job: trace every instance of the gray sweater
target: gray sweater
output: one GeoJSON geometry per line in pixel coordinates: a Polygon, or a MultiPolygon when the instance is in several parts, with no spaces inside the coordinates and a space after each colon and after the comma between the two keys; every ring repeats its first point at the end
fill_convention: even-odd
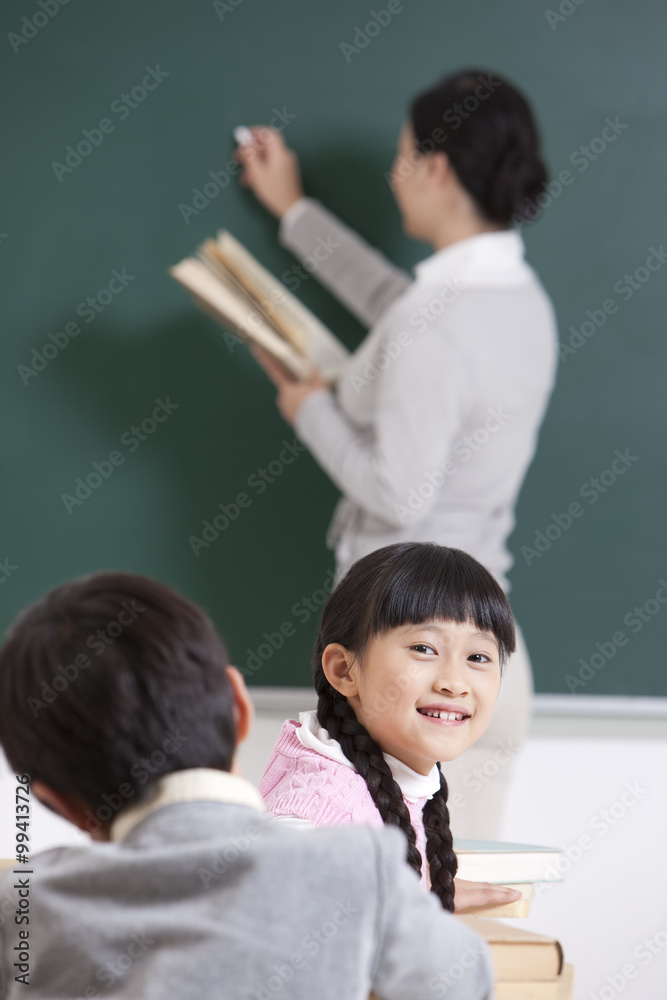
{"type": "MultiPolygon", "coordinates": [[[[51,850],[35,856],[25,872],[6,872],[0,882],[0,899],[13,902],[1,909],[0,996],[6,1000],[28,997],[49,1000],[90,997],[127,1000],[273,1000],[366,1000],[372,990],[383,1000],[415,1000],[446,995],[449,1000],[492,1000],[492,972],[486,945],[420,887],[415,873],[404,864],[405,840],[397,830],[354,827],[293,831],[280,826],[260,807],[244,804],[244,793],[223,801],[177,801],[137,816],[120,840],[51,850]],[[15,981],[19,929],[29,929],[29,988],[15,981]],[[16,926],[12,915],[19,898],[18,879],[29,880],[29,924],[16,926]]],[[[244,787],[243,779],[225,775],[225,786],[244,787]]]]}
{"type": "Polygon", "coordinates": [[[506,573],[513,561],[505,543],[513,528],[517,496],[535,450],[538,432],[555,379],[557,335],[551,303],[534,272],[525,262],[522,237],[513,230],[486,233],[453,243],[415,266],[416,279],[396,267],[316,201],[304,197],[281,220],[279,240],[305,261],[306,267],[352,311],[371,331],[348,361],[334,393],[322,389],[308,397],[297,413],[295,431],[343,494],[327,539],[336,550],[338,577],[360,557],[384,545],[403,540],[430,541],[463,549],[476,557],[507,587],[506,573]]]}

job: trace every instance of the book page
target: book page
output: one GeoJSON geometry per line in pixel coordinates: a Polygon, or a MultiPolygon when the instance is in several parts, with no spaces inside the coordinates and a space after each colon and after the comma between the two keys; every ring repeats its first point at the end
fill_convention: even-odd
{"type": "Polygon", "coordinates": [[[199,248],[199,256],[220,280],[242,300],[261,313],[266,322],[270,326],[303,357],[307,357],[305,338],[300,330],[294,324],[285,322],[283,317],[274,307],[274,302],[267,298],[265,294],[243,269],[236,258],[222,249],[216,240],[208,240],[199,248]]]}
{"type": "Polygon", "coordinates": [[[277,359],[294,378],[301,379],[307,377],[311,370],[309,362],[301,356],[270,327],[256,310],[250,311],[245,301],[241,301],[233,292],[218,280],[202,262],[191,258],[187,258],[170,269],[169,273],[193,295],[201,307],[223,325],[237,331],[240,336],[257,344],[277,359]]]}
{"type": "Polygon", "coordinates": [[[314,314],[303,305],[294,295],[265,268],[227,231],[221,230],[217,237],[217,242],[226,261],[232,264],[235,276],[244,274],[243,284],[246,289],[253,288],[253,298],[264,302],[273,322],[279,317],[281,325],[292,330],[292,339],[298,337],[303,344],[305,353],[327,381],[335,381],[349,355],[349,351],[314,314]]]}

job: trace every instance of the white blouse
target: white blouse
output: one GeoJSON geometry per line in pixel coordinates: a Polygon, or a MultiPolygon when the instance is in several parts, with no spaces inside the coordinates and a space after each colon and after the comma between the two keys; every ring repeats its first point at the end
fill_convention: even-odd
{"type": "Polygon", "coordinates": [[[371,330],[348,361],[335,391],[319,390],[308,397],[297,412],[296,433],[343,494],[330,528],[327,542],[336,549],[338,579],[360,557],[384,545],[403,540],[435,542],[465,550],[482,562],[506,589],[512,558],[505,543],[514,526],[514,509],[522,483],[536,447],[538,431],[554,384],[557,360],[557,330],[551,303],[533,270],[525,261],[523,239],[514,229],[485,233],[449,245],[415,266],[415,279],[396,267],[316,201],[304,197],[281,220],[279,239],[371,330]]]}

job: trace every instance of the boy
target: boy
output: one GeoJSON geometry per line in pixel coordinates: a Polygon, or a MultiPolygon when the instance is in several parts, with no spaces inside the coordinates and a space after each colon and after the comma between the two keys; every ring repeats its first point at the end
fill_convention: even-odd
{"type": "Polygon", "coordinates": [[[54,849],[34,856],[0,879],[0,897],[9,894],[17,904],[0,930],[0,995],[5,997],[191,1000],[268,1000],[278,993],[291,1000],[364,1000],[372,990],[385,1000],[410,1000],[447,994],[448,1000],[491,1000],[491,963],[485,944],[422,890],[404,861],[405,844],[399,831],[355,827],[293,832],[270,819],[255,789],[235,772],[234,752],[249,730],[253,709],[241,675],[232,665],[211,622],[198,608],[159,582],[125,573],[99,573],[56,588],[17,619],[0,654],[0,742],[17,777],[17,804],[28,797],[26,789],[94,838],[83,846],[54,849]]]}

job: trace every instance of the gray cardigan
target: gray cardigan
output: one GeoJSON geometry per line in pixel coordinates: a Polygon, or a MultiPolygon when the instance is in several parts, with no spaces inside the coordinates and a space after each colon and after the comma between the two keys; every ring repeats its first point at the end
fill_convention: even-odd
{"type": "Polygon", "coordinates": [[[538,432],[554,382],[557,357],[557,332],[551,302],[525,258],[522,237],[512,230],[485,233],[451,244],[415,266],[416,279],[397,268],[315,200],[303,198],[281,220],[279,240],[371,330],[348,361],[334,393],[322,389],[308,397],[298,411],[295,426],[298,435],[343,494],[327,539],[336,550],[338,577],[358,558],[384,545],[403,540],[432,541],[463,549],[476,557],[507,587],[506,575],[513,561],[505,543],[513,528],[517,496],[535,450],[538,432]]]}
{"type": "Polygon", "coordinates": [[[258,808],[237,801],[178,801],[145,815],[118,841],[55,849],[34,856],[26,873],[5,873],[0,883],[0,899],[10,899],[14,905],[2,907],[0,963],[0,997],[11,1000],[28,996],[37,1000],[92,997],[119,1000],[270,1000],[365,1000],[372,990],[383,1000],[414,1000],[445,995],[450,1000],[492,1000],[492,971],[486,945],[420,887],[417,877],[404,863],[405,841],[397,830],[362,827],[329,828],[304,832],[287,830],[258,808]],[[11,915],[18,900],[18,879],[30,879],[29,989],[15,981],[19,928],[11,915]]]}

